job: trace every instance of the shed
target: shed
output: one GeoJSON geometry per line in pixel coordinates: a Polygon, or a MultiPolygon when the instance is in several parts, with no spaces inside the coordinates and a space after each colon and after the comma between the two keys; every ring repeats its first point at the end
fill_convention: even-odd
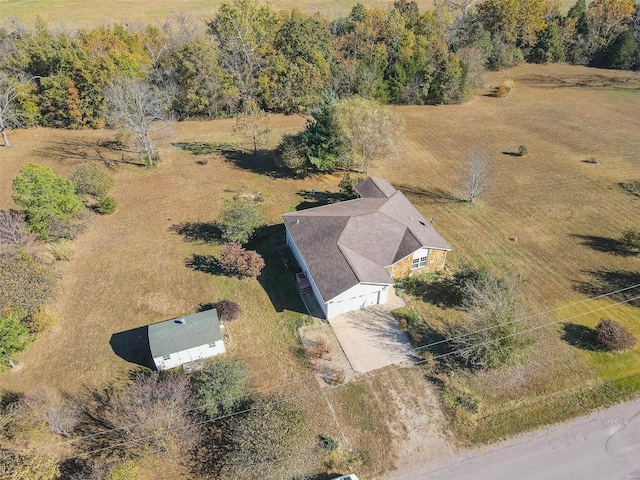
{"type": "Polygon", "coordinates": [[[211,309],[191,315],[168,320],[149,325],[148,330],[149,345],[152,357],[156,367],[160,371],[194,361],[225,353],[225,348],[221,328],[216,309],[211,309]]]}

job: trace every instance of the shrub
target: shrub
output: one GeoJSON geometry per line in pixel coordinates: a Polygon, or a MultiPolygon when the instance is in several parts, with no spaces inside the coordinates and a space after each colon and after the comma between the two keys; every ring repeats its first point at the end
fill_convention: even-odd
{"type": "Polygon", "coordinates": [[[49,217],[48,221],[49,229],[49,235],[51,238],[66,239],[72,240],[85,230],[92,218],[90,210],[85,208],[76,213],[72,218],[62,218],[54,216],[49,217]]]}
{"type": "Polygon", "coordinates": [[[195,374],[192,381],[192,388],[197,399],[198,404],[204,411],[207,416],[212,419],[220,415],[232,414],[240,409],[247,403],[250,386],[247,366],[237,357],[215,357],[204,364],[204,368],[195,374]]]}
{"type": "Polygon", "coordinates": [[[300,134],[285,134],[282,139],[277,149],[276,161],[277,165],[286,167],[293,171],[296,175],[302,175],[306,173],[309,167],[309,163],[306,156],[305,145],[300,134]]]}
{"type": "Polygon", "coordinates": [[[233,200],[226,203],[221,213],[222,220],[220,225],[223,239],[232,242],[247,243],[257,228],[262,226],[266,223],[264,215],[261,209],[252,202],[237,200],[233,200]]]}
{"type": "Polygon", "coordinates": [[[526,146],[524,145],[520,145],[518,149],[517,154],[518,156],[523,157],[527,155],[528,154],[528,150],[526,146]]]}
{"type": "Polygon", "coordinates": [[[9,245],[15,248],[22,247],[27,247],[34,239],[33,235],[27,231],[25,222],[20,214],[14,211],[0,210],[0,243],[3,244],[9,245]]]}
{"type": "Polygon", "coordinates": [[[117,207],[117,203],[114,197],[109,195],[105,195],[101,196],[95,208],[97,212],[104,215],[108,215],[114,213],[117,207]]]}
{"type": "Polygon", "coordinates": [[[30,320],[29,325],[30,332],[34,334],[44,333],[54,329],[56,327],[57,327],[60,321],[59,317],[47,310],[40,310],[33,315],[30,320]]]}
{"type": "Polygon", "coordinates": [[[622,243],[628,248],[634,250],[640,249],[640,232],[635,228],[631,227],[626,229],[622,232],[622,243]]]}
{"type": "Polygon", "coordinates": [[[632,332],[623,325],[613,320],[603,317],[596,327],[596,337],[599,343],[604,347],[610,350],[615,350],[620,351],[629,349],[634,347],[636,343],[636,339],[632,332]]]}
{"type": "Polygon", "coordinates": [[[220,255],[218,259],[220,267],[227,273],[231,275],[236,275],[240,277],[257,277],[260,273],[265,265],[264,260],[257,252],[249,250],[245,250],[239,242],[233,242],[223,247],[220,251],[220,255]]]}
{"type": "Polygon", "coordinates": [[[509,93],[513,90],[514,84],[513,80],[509,79],[506,79],[501,85],[497,87],[494,93],[495,97],[502,98],[508,96],[509,93]]]}
{"type": "Polygon", "coordinates": [[[238,303],[230,300],[225,299],[215,304],[215,306],[218,316],[221,321],[232,321],[238,318],[241,312],[241,308],[238,303]]]}
{"type": "Polygon", "coordinates": [[[318,359],[329,353],[329,349],[326,342],[323,338],[319,338],[315,340],[308,350],[309,356],[312,358],[318,359]]]}
{"type": "Polygon", "coordinates": [[[59,241],[53,242],[46,244],[45,248],[45,252],[48,252],[54,260],[61,261],[67,261],[74,257],[75,251],[75,246],[73,242],[69,240],[61,240],[59,241]]]}
{"type": "Polygon", "coordinates": [[[0,257],[0,312],[15,311],[28,316],[37,312],[44,303],[50,299],[53,293],[56,279],[51,268],[39,262],[27,253],[23,253],[13,257],[0,257]]]}
{"type": "Polygon", "coordinates": [[[631,181],[625,182],[620,185],[624,188],[624,189],[630,193],[635,195],[640,196],[640,180],[633,180],[631,181]]]}
{"type": "Polygon", "coordinates": [[[345,172],[343,176],[338,185],[340,192],[341,196],[346,200],[353,199],[357,198],[357,193],[355,189],[355,184],[362,180],[359,178],[352,178],[349,172],[345,172]]]}
{"type": "Polygon", "coordinates": [[[113,186],[114,182],[113,178],[106,171],[103,167],[95,163],[84,163],[75,168],[72,173],[71,179],[74,183],[76,193],[80,195],[87,195],[96,198],[104,197],[113,186]]]}
{"type": "Polygon", "coordinates": [[[25,323],[21,321],[17,315],[13,314],[11,315],[6,315],[0,318],[0,372],[7,368],[6,358],[14,354],[25,350],[30,341],[28,328],[25,323]]]}

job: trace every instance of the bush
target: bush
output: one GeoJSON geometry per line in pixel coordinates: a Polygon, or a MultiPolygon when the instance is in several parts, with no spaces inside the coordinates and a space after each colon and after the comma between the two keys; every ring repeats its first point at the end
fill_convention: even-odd
{"type": "Polygon", "coordinates": [[[328,353],[329,353],[329,349],[326,342],[323,338],[319,338],[315,340],[308,350],[308,353],[310,357],[315,359],[319,359],[323,357],[328,353]]]}
{"type": "Polygon", "coordinates": [[[95,163],[84,163],[73,170],[71,178],[75,185],[75,190],[78,195],[87,195],[96,198],[100,198],[106,195],[113,186],[114,182],[113,178],[106,171],[103,167],[95,163]]]}
{"type": "Polygon", "coordinates": [[[92,218],[90,210],[85,208],[76,213],[72,218],[62,218],[54,216],[49,217],[48,221],[49,231],[49,237],[53,238],[73,240],[81,233],[85,230],[92,218]]]}
{"type": "Polygon", "coordinates": [[[633,180],[631,181],[625,182],[620,185],[624,188],[624,189],[630,193],[635,195],[640,196],[640,180],[633,180]]]}
{"type": "Polygon", "coordinates": [[[226,357],[216,357],[206,362],[202,370],[194,374],[192,385],[198,404],[209,418],[212,419],[220,415],[227,415],[238,411],[247,403],[250,386],[247,366],[237,357],[224,356],[226,357]]]}
{"type": "Polygon", "coordinates": [[[640,249],[640,232],[635,228],[631,227],[626,229],[622,233],[622,243],[628,248],[632,250],[636,250],[640,249]]]}
{"type": "Polygon", "coordinates": [[[241,308],[238,303],[230,300],[225,299],[215,304],[216,311],[218,316],[221,321],[232,321],[238,318],[241,312],[241,308]]]}
{"type": "Polygon", "coordinates": [[[220,255],[218,259],[220,267],[227,273],[231,275],[236,275],[240,277],[257,277],[260,273],[265,265],[264,260],[257,252],[249,250],[245,250],[239,242],[233,242],[223,247],[220,251],[220,255]]]}
{"type": "Polygon", "coordinates": [[[277,149],[276,161],[278,166],[283,166],[288,168],[293,171],[296,175],[302,175],[306,173],[309,167],[309,163],[306,156],[305,145],[300,134],[285,134],[282,139],[277,149]]]}
{"type": "Polygon", "coordinates": [[[117,203],[114,197],[109,195],[105,195],[101,196],[95,208],[97,212],[104,215],[108,215],[114,213],[117,207],[117,203]]]}
{"type": "Polygon", "coordinates": [[[508,96],[508,94],[512,91],[514,84],[513,80],[509,79],[506,79],[501,85],[496,88],[494,95],[497,97],[502,98],[508,96]]]}
{"type": "Polygon", "coordinates": [[[15,249],[22,247],[28,247],[35,237],[26,229],[26,225],[21,215],[17,212],[5,210],[0,210],[0,244],[10,245],[15,249]]]}
{"type": "Polygon", "coordinates": [[[11,314],[0,317],[0,372],[7,368],[6,358],[25,350],[30,341],[28,328],[25,323],[20,320],[16,314],[11,314]]]}
{"type": "Polygon", "coordinates": [[[35,334],[44,333],[52,330],[59,325],[60,320],[58,316],[54,314],[47,310],[42,310],[35,313],[31,318],[29,324],[29,328],[31,333],[35,334]]]}
{"type": "Polygon", "coordinates": [[[0,257],[0,312],[19,312],[26,316],[31,315],[40,310],[41,306],[50,299],[53,294],[56,279],[50,267],[42,264],[26,253],[12,257],[0,257]]]}
{"type": "Polygon", "coordinates": [[[220,226],[222,233],[222,238],[227,241],[234,242],[247,243],[257,228],[265,225],[266,221],[262,210],[252,202],[237,200],[233,200],[226,203],[221,213],[222,220],[220,226]]]}
{"type": "Polygon", "coordinates": [[[527,155],[528,154],[528,150],[526,146],[524,145],[520,145],[518,149],[517,154],[518,156],[523,157],[527,155]]]}
{"type": "Polygon", "coordinates": [[[596,327],[596,337],[599,343],[604,347],[610,350],[620,351],[629,349],[634,347],[636,343],[636,339],[632,332],[623,325],[613,320],[607,318],[603,318],[596,327]]]}
{"type": "Polygon", "coordinates": [[[69,240],[61,240],[59,241],[53,242],[46,244],[44,251],[49,253],[50,257],[57,261],[68,261],[74,256],[75,252],[75,246],[73,242],[69,240]]]}
{"type": "Polygon", "coordinates": [[[345,172],[343,176],[338,185],[340,192],[341,196],[346,200],[355,199],[358,195],[355,189],[355,185],[362,180],[359,178],[352,178],[349,172],[345,172]]]}

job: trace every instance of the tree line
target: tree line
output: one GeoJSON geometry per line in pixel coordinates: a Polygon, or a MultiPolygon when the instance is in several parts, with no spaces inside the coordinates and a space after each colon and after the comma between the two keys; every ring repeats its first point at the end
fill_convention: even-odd
{"type": "Polygon", "coordinates": [[[319,14],[308,15],[296,10],[278,12],[254,0],[235,0],[221,5],[217,14],[203,25],[180,16],[160,26],[136,27],[118,24],[56,32],[39,19],[33,27],[7,22],[0,30],[0,131],[17,126],[39,125],[58,128],[101,128],[109,123],[107,104],[118,100],[106,94],[114,79],[133,78],[164,94],[163,108],[176,119],[217,117],[242,112],[244,103],[251,100],[264,110],[286,113],[306,111],[329,92],[339,97],[357,96],[383,103],[406,104],[443,104],[463,101],[478,83],[484,68],[502,69],[523,61],[538,62],[568,61],[572,63],[626,69],[639,66],[640,18],[632,0],[595,0],[588,5],[580,0],[563,16],[555,0],[488,0],[476,6],[473,0],[442,0],[434,9],[421,12],[414,1],[398,0],[388,9],[354,6],[349,15],[331,21],[319,14]]]}

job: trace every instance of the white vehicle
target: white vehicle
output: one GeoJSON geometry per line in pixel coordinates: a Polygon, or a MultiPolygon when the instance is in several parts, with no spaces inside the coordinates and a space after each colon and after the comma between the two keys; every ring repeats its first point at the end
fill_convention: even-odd
{"type": "Polygon", "coordinates": [[[337,477],[331,480],[359,480],[356,474],[348,474],[348,475],[337,477]]]}

